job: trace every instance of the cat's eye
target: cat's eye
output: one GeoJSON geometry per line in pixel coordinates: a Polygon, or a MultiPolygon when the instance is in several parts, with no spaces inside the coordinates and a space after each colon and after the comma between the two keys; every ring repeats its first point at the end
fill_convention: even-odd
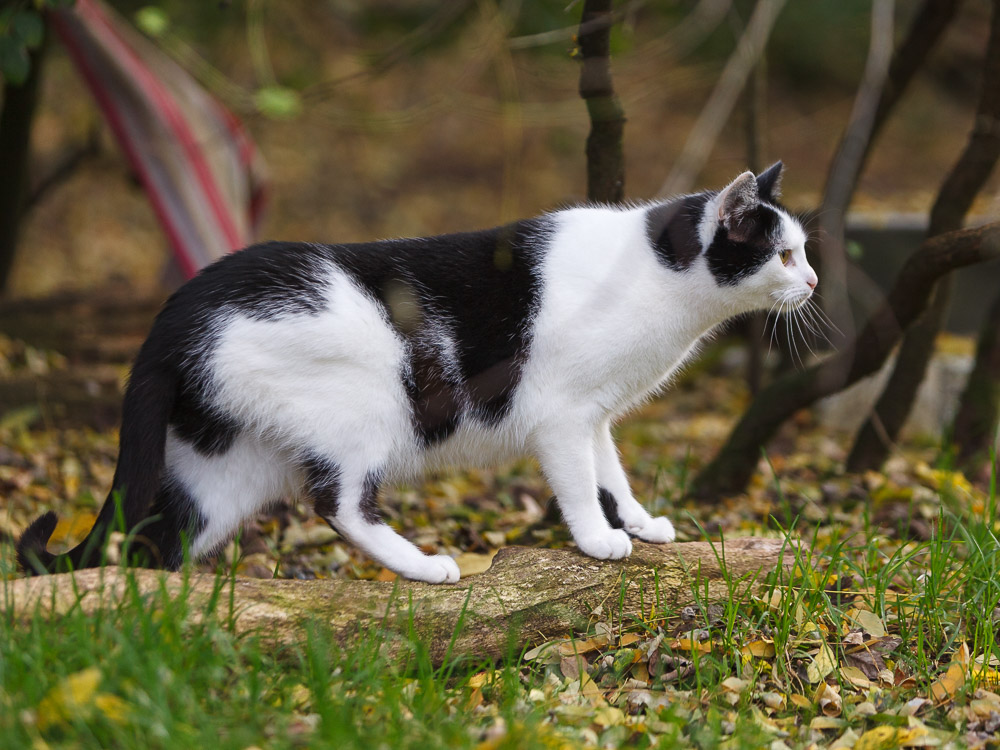
{"type": "Polygon", "coordinates": [[[783,265],[787,265],[791,259],[792,254],[792,250],[789,248],[785,248],[780,251],[779,256],[781,261],[783,265]]]}

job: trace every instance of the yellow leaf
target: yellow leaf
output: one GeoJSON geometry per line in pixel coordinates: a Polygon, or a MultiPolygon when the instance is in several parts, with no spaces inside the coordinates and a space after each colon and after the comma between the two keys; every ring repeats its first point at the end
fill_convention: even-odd
{"type": "Polygon", "coordinates": [[[496,551],[486,554],[468,553],[468,552],[460,554],[455,558],[455,562],[459,566],[460,572],[462,578],[484,572],[489,569],[496,551]]]}
{"type": "Polygon", "coordinates": [[[94,704],[97,708],[106,718],[115,723],[122,725],[127,723],[128,705],[123,699],[116,695],[105,693],[99,693],[94,699],[94,704]]]}
{"type": "Polygon", "coordinates": [[[807,679],[812,683],[817,683],[825,679],[836,667],[836,663],[834,655],[828,644],[824,642],[820,644],[819,650],[807,667],[806,672],[807,679]]]}
{"type": "Polygon", "coordinates": [[[776,651],[773,642],[769,640],[757,639],[746,644],[740,649],[744,656],[769,659],[775,657],[776,651]]]}
{"type": "Polygon", "coordinates": [[[829,716],[816,716],[810,721],[809,728],[813,730],[819,730],[838,729],[844,726],[847,722],[843,719],[829,716]]]}
{"type": "Polygon", "coordinates": [[[971,655],[967,645],[964,641],[953,655],[951,663],[946,673],[933,682],[930,688],[930,698],[939,703],[951,699],[965,684],[968,668],[971,661],[971,655]]]}
{"type": "Polygon", "coordinates": [[[851,666],[843,666],[840,670],[841,676],[849,682],[854,688],[865,689],[871,688],[873,684],[859,668],[851,666]]]}
{"type": "Polygon", "coordinates": [[[926,734],[926,729],[879,726],[867,731],[859,737],[854,746],[854,750],[888,750],[905,746],[926,734]]]}
{"type": "Polygon", "coordinates": [[[674,640],[671,644],[672,649],[691,651],[697,651],[701,653],[709,653],[712,649],[712,645],[711,641],[696,641],[689,638],[682,638],[674,640]]]}
{"type": "Polygon", "coordinates": [[[823,682],[819,686],[816,696],[816,701],[823,714],[828,717],[839,717],[842,712],[842,701],[837,687],[823,682]]]}
{"type": "Polygon", "coordinates": [[[608,637],[599,635],[594,637],[582,640],[570,640],[560,643],[558,647],[559,653],[563,656],[568,656],[576,654],[583,654],[606,647],[609,641],[608,637]]]}
{"type": "Polygon", "coordinates": [[[625,716],[622,710],[616,707],[605,705],[595,710],[594,715],[593,722],[598,725],[605,728],[624,724],[625,720],[625,716]]]}
{"type": "Polygon", "coordinates": [[[875,638],[884,638],[887,634],[886,628],[880,617],[873,612],[866,610],[859,610],[853,609],[846,615],[851,619],[863,630],[875,638]]]}
{"type": "Polygon", "coordinates": [[[489,674],[485,671],[481,671],[469,678],[468,686],[475,689],[483,686],[489,679],[489,674]]]}
{"type": "Polygon", "coordinates": [[[789,698],[793,704],[800,708],[812,708],[813,704],[806,696],[799,694],[791,694],[789,698]]]}
{"type": "Polygon", "coordinates": [[[92,710],[96,691],[101,681],[101,673],[98,668],[92,667],[70,675],[49,691],[39,703],[37,713],[39,730],[44,731],[49,727],[69,722],[75,718],[86,718],[92,710]]]}
{"type": "Polygon", "coordinates": [[[931,698],[937,702],[942,702],[951,698],[961,689],[965,682],[966,670],[960,663],[953,662],[949,667],[946,673],[937,679],[930,687],[931,698]]]}

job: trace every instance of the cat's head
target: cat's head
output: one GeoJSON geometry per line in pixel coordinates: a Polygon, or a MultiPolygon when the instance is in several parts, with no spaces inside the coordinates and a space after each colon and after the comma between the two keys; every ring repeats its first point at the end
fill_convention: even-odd
{"type": "Polygon", "coordinates": [[[778,204],[783,164],[778,162],[758,176],[749,171],[743,173],[720,192],[708,198],[698,230],[707,268],[717,286],[725,290],[742,309],[791,310],[806,304],[817,285],[817,275],[807,261],[805,251],[806,234],[799,222],[778,204]]]}

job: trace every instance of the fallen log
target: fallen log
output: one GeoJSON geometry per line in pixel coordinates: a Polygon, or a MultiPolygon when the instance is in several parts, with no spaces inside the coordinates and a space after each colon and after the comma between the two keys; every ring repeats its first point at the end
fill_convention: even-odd
{"type": "Polygon", "coordinates": [[[513,652],[585,628],[599,610],[601,620],[620,621],[674,611],[687,604],[741,597],[769,571],[792,564],[793,551],[786,540],[765,538],[739,538],[720,543],[698,542],[664,545],[635,542],[633,554],[624,561],[597,561],[574,550],[512,547],[499,550],[489,570],[447,586],[405,581],[383,582],[334,579],[306,581],[241,578],[219,580],[215,575],[107,568],[8,581],[6,595],[1,598],[5,622],[23,622],[36,615],[54,621],[76,606],[88,614],[116,606],[135,590],[156,607],[157,595],[188,596],[190,612],[204,612],[214,600],[216,617],[229,617],[231,600],[235,630],[285,644],[303,641],[311,623],[327,627],[336,641],[348,645],[364,628],[379,628],[388,657],[401,657],[409,648],[411,632],[425,644],[435,665],[452,658],[500,659],[513,652]]]}

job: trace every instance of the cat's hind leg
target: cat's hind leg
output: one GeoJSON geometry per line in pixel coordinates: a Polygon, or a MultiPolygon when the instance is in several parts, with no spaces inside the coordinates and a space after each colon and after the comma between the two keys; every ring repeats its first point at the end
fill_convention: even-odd
{"type": "Polygon", "coordinates": [[[532,447],[551,488],[555,494],[560,510],[574,540],[582,552],[597,559],[619,559],[628,556],[633,549],[626,531],[613,528],[605,516],[599,500],[592,429],[564,422],[559,425],[537,430],[532,437],[532,447]]]}
{"type": "Polygon", "coordinates": [[[306,491],[313,499],[316,512],[339,533],[369,556],[404,578],[432,583],[451,583],[459,580],[460,573],[457,563],[447,555],[428,556],[390,527],[381,516],[376,502],[381,477],[375,472],[352,469],[331,460],[312,456],[303,461],[306,491]]]}
{"type": "Polygon", "coordinates": [[[610,423],[605,422],[597,431],[594,441],[597,480],[602,508],[610,523],[643,540],[656,543],[665,543],[675,541],[675,531],[671,522],[665,517],[652,517],[634,497],[611,435],[610,423]]]}

